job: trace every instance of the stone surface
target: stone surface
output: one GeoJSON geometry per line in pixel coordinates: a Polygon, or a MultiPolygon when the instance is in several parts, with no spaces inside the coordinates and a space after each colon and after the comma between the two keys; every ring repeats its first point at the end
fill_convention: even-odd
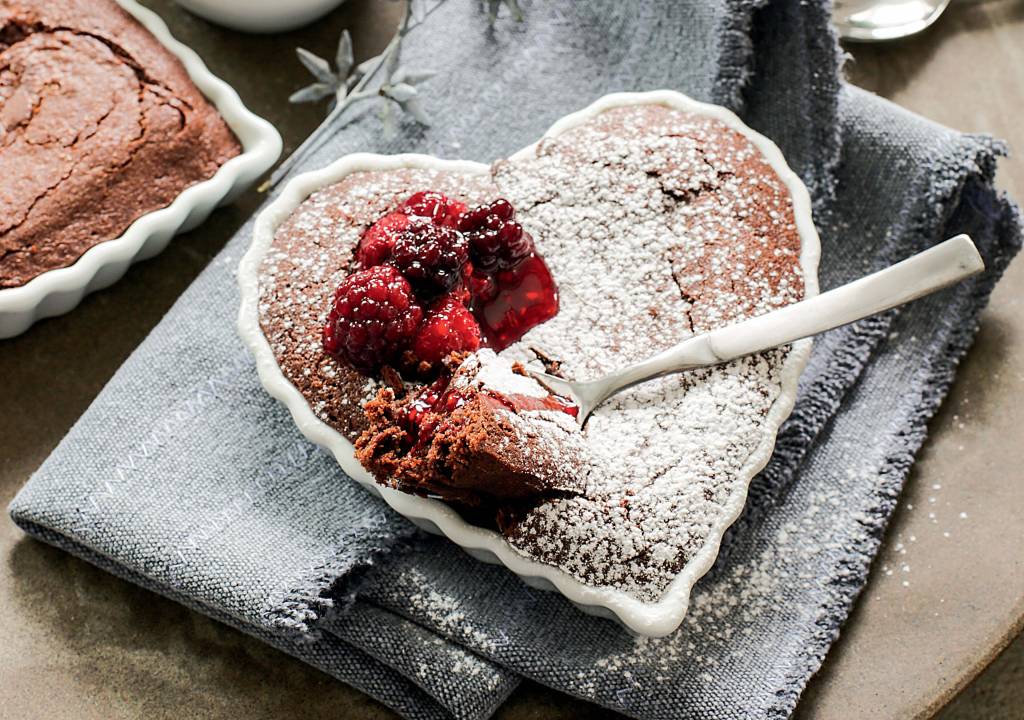
{"type": "MultiPolygon", "coordinates": [[[[975,346],[963,364],[952,395],[935,421],[871,580],[844,633],[798,710],[800,718],[928,718],[1009,643],[1024,619],[1024,488],[1018,476],[1024,453],[1019,440],[1024,417],[1024,263],[1016,263],[996,292],[975,346]]],[[[0,521],[0,697],[0,718],[334,718],[383,719],[395,716],[371,699],[254,640],[25,537],[6,519],[0,521]]],[[[233,207],[220,210],[199,230],[177,238],[159,258],[134,266],[116,286],[88,297],[71,315],[40,323],[18,339],[0,342],[0,501],[5,505],[133,349],[259,202],[254,192],[233,207]]],[[[1024,4],[1010,0],[978,3],[961,0],[925,35],[889,46],[851,46],[850,79],[933,119],[961,129],[989,131],[1024,149],[1024,128],[1017,120],[1024,93],[1024,4]]],[[[329,58],[341,28],[351,29],[358,57],[382,49],[402,7],[382,0],[354,0],[312,27],[276,37],[245,36],[208,25],[167,0],[148,0],[180,37],[196,48],[215,72],[237,88],[249,106],[280,127],[289,153],[323,116],[320,106],[288,106],[283,99],[308,78],[291,53],[300,44],[329,58]],[[275,73],[252,73],[253,62],[277,69],[275,73]]],[[[943,712],[942,720],[1017,718],[1024,699],[1024,641],[1020,640],[943,712]]],[[[497,714],[504,720],[617,716],[527,682],[497,714]]],[[[1019,199],[1024,197],[1024,164],[1005,162],[1000,182],[1019,199]]]]}
{"type": "MultiPolygon", "coordinates": [[[[1024,516],[1024,486],[1020,481],[1021,425],[1024,420],[1024,318],[1024,262],[1012,264],[983,315],[978,340],[963,362],[952,392],[931,425],[931,436],[920,454],[870,580],[841,638],[810,687],[798,714],[802,718],[847,718],[856,707],[855,716],[885,718],[927,717],[943,706],[1004,648],[1024,625],[1024,516]]],[[[1024,132],[1016,113],[1024,99],[1024,6],[1011,0],[954,3],[934,27],[923,34],[891,45],[845,45],[852,58],[847,71],[851,80],[933,120],[964,131],[987,132],[1006,139],[1017,154],[1024,150],[1024,132]]],[[[967,697],[947,717],[1018,718],[1024,698],[1024,685],[1002,695],[1008,702],[975,709],[967,697]]],[[[1013,156],[1001,164],[999,184],[1018,200],[1024,197],[1024,166],[1013,156]]],[[[1024,643],[1017,641],[1012,652],[1019,658],[1024,654],[1024,643]]]]}

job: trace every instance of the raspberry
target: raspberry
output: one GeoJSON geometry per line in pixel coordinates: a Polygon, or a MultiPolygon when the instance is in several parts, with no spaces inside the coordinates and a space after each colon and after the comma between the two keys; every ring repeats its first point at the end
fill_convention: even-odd
{"type": "Polygon", "coordinates": [[[402,211],[409,215],[427,218],[436,224],[455,227],[461,214],[466,211],[466,205],[460,202],[450,200],[442,193],[428,190],[415,193],[402,204],[402,211]]]}
{"type": "Polygon", "coordinates": [[[437,365],[452,352],[474,351],[480,348],[480,328],[471,312],[461,303],[455,294],[449,294],[437,300],[427,313],[413,341],[412,351],[417,360],[432,366],[437,365]]]}
{"type": "Polygon", "coordinates": [[[338,360],[346,360],[359,370],[370,373],[390,362],[394,362],[415,336],[424,312],[416,303],[409,282],[394,268],[384,264],[354,273],[347,277],[336,290],[328,319],[323,331],[323,346],[325,351],[338,360]]]}
{"type": "Polygon", "coordinates": [[[461,216],[466,212],[467,208],[466,204],[458,201],[449,201],[446,215],[442,224],[456,229],[461,216]]]}
{"type": "Polygon", "coordinates": [[[409,215],[413,215],[427,218],[434,222],[439,222],[446,216],[448,198],[441,193],[434,191],[420,191],[409,197],[402,205],[402,211],[409,215]]]}
{"type": "Polygon", "coordinates": [[[464,236],[458,230],[417,219],[412,220],[408,226],[396,239],[390,263],[400,270],[421,295],[428,297],[444,293],[452,289],[461,280],[462,270],[468,259],[468,247],[464,236]]]}
{"type": "Polygon", "coordinates": [[[385,263],[391,256],[397,236],[410,225],[410,217],[403,212],[393,212],[386,215],[376,222],[366,230],[361,239],[356,254],[356,260],[362,268],[368,268],[385,263]]]}
{"type": "Polygon", "coordinates": [[[499,270],[511,269],[533,252],[533,240],[514,219],[515,210],[507,200],[498,199],[488,205],[482,205],[463,213],[458,222],[458,227],[468,238],[471,257],[477,271],[486,274],[499,270]]]}

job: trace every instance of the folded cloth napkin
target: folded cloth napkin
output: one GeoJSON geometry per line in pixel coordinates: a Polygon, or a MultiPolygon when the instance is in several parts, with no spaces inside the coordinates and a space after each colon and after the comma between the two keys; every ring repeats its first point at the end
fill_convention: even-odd
{"type": "Polygon", "coordinates": [[[233,327],[238,301],[233,272],[250,239],[251,223],[242,229],[129,359],[10,506],[13,519],[27,532],[270,643],[373,695],[409,718],[485,718],[525,676],[639,718],[786,717],[837,635],[866,574],[903,481],[997,277],[1021,245],[1017,209],[991,187],[999,144],[938,126],[840,82],[839,58],[824,1],[525,3],[522,24],[500,19],[492,31],[476,1],[450,0],[405,39],[403,64],[439,71],[422,89],[431,128],[405,121],[394,139],[384,140],[372,110],[359,105],[297,169],[313,169],[351,151],[414,151],[485,161],[506,155],[535,140],[553,121],[610,91],[668,87],[739,110],[746,121],[774,139],[812,191],[822,243],[821,285],[827,289],[961,231],[972,233],[990,268],[985,275],[902,309],[818,338],[791,418],[782,429],[774,458],[752,485],[746,511],[726,538],[718,564],[696,587],[690,611],[679,632],[659,640],[636,639],[608,621],[584,616],[555,594],[532,590],[502,568],[482,565],[441,539],[424,537],[344,476],[330,458],[304,441],[283,409],[263,392],[233,327]]]}

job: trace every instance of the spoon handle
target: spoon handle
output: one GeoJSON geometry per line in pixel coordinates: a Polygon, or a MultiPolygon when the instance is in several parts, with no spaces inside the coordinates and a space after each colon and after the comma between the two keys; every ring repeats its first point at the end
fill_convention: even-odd
{"type": "Polygon", "coordinates": [[[656,377],[699,367],[717,364],[790,343],[867,317],[939,290],[984,270],[984,263],[968,235],[959,235],[890,267],[829,291],[765,314],[688,339],[646,360],[612,374],[598,382],[603,386],[596,394],[603,399],[623,389],[656,377]]]}
{"type": "Polygon", "coordinates": [[[819,295],[729,327],[724,327],[709,334],[709,342],[713,352],[722,359],[733,359],[814,335],[862,319],[916,299],[946,287],[983,270],[985,264],[968,235],[959,235],[887,268],[819,295]]]}

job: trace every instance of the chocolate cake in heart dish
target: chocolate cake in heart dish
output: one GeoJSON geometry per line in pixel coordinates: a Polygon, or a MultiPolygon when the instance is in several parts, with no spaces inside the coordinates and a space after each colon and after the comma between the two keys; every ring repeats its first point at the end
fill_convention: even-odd
{"type": "Polygon", "coordinates": [[[789,189],[752,141],[720,120],[656,104],[612,107],[481,173],[407,167],[354,172],[308,196],[277,228],[259,267],[259,324],[281,371],[319,419],[355,443],[358,459],[383,486],[441,498],[490,521],[519,554],[561,569],[587,585],[615,588],[643,601],[655,600],[739,511],[749,479],[751,458],[764,447],[766,419],[782,388],[786,348],[645,384],[609,400],[579,430],[573,405],[526,375],[529,364],[576,380],[596,377],[644,358],[698,333],[797,301],[805,294],[800,241],[789,189]]]}

